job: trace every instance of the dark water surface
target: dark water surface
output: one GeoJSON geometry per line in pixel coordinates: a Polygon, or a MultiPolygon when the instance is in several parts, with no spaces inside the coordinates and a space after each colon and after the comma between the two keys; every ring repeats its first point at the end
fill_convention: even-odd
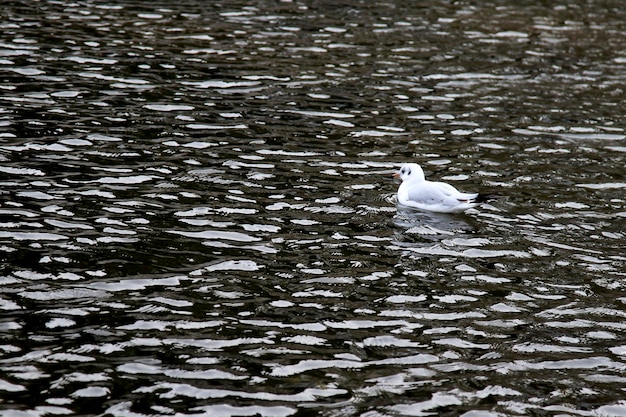
{"type": "Polygon", "coordinates": [[[150,2],[41,1],[4,3],[0,16],[0,415],[225,416],[626,416],[626,181],[625,170],[626,8],[622,0],[526,2],[371,1],[319,2],[292,1],[150,2]],[[499,193],[501,200],[461,215],[437,215],[397,209],[391,172],[407,161],[422,163],[428,177],[451,182],[463,190],[499,193]]]}

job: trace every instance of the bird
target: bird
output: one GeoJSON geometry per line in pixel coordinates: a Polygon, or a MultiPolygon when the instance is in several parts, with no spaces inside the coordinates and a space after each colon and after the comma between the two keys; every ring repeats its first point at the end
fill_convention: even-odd
{"type": "Polygon", "coordinates": [[[406,206],[428,211],[442,213],[461,213],[480,204],[492,198],[493,196],[476,193],[466,193],[458,191],[455,187],[447,183],[430,181],[426,180],[422,168],[417,163],[408,163],[403,165],[399,171],[393,174],[394,177],[402,180],[397,192],[397,200],[400,205],[406,206]]]}

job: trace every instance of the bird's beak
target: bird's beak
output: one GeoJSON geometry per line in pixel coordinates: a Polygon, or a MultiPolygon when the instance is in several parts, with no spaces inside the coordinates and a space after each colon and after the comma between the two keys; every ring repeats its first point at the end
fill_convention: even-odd
{"type": "Polygon", "coordinates": [[[392,176],[394,178],[400,178],[400,174],[396,172],[397,173],[393,173],[392,176]]]}

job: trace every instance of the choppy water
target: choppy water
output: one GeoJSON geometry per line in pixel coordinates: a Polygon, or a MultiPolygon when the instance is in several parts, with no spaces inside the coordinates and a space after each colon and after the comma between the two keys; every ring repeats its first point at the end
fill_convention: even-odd
{"type": "Polygon", "coordinates": [[[0,414],[4,416],[80,415],[335,416],[411,416],[626,415],[625,170],[626,9],[620,0],[537,2],[522,6],[515,1],[473,2],[295,2],[12,2],[3,6],[0,23],[0,311],[0,414]],[[452,182],[461,189],[501,193],[502,199],[462,215],[438,215],[396,209],[392,172],[404,161],[421,162],[428,177],[452,182]]]}

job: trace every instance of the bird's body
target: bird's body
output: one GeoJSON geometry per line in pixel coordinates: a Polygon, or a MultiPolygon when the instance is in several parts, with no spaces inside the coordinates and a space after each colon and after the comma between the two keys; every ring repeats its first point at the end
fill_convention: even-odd
{"type": "Polygon", "coordinates": [[[419,165],[414,163],[410,163],[402,166],[399,172],[393,175],[402,179],[402,182],[398,189],[397,195],[398,201],[401,205],[412,207],[423,210],[444,213],[458,213],[477,206],[481,201],[481,196],[477,193],[464,193],[459,191],[453,186],[446,183],[429,181],[425,179],[423,171],[419,165]]]}

